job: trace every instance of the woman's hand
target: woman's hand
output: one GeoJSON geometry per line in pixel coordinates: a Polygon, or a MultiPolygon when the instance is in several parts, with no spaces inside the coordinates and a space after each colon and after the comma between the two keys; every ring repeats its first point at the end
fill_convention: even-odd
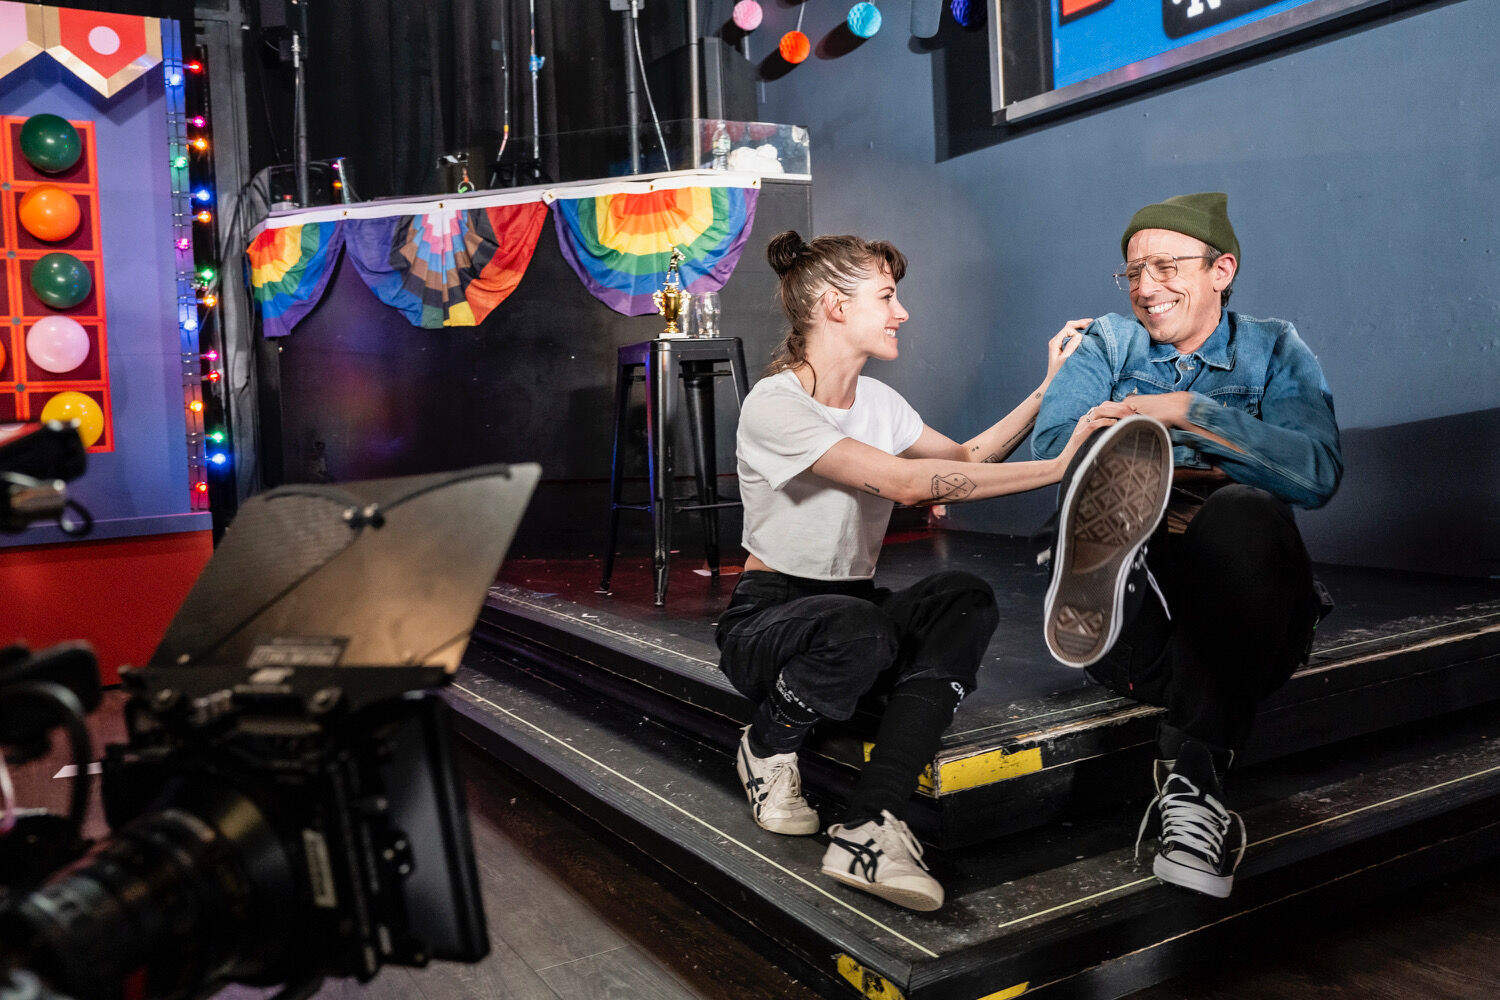
{"type": "Polygon", "coordinates": [[[1076,452],[1092,434],[1109,426],[1121,419],[1135,412],[1131,407],[1121,402],[1106,401],[1092,408],[1080,417],[1065,447],[1056,460],[1059,464],[1060,473],[1066,470],[1076,452]]]}
{"type": "Polygon", "coordinates": [[[1051,381],[1066,360],[1081,345],[1083,331],[1093,322],[1092,318],[1071,320],[1049,340],[1047,353],[1048,361],[1046,377],[1046,384],[1051,381]]]}

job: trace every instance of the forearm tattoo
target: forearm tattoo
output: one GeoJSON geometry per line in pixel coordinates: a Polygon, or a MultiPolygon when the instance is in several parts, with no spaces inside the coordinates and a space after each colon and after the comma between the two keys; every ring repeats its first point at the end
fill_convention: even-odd
{"type": "Polygon", "coordinates": [[[1009,455],[1019,443],[1030,431],[1030,424],[1019,431],[1003,444],[999,450],[991,454],[982,461],[986,463],[997,463],[1003,460],[1005,456],[1009,455]]]}
{"type": "Polygon", "coordinates": [[[931,499],[925,503],[936,504],[961,501],[974,491],[976,484],[964,474],[955,472],[944,475],[933,475],[931,499]]]}
{"type": "Polygon", "coordinates": [[[867,482],[863,485],[868,491],[876,495],[881,495],[881,490],[877,487],[867,482]]]}

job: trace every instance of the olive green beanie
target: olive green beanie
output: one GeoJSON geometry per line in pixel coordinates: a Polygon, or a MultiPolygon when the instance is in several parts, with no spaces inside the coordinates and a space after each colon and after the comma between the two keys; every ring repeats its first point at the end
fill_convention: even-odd
{"type": "Polygon", "coordinates": [[[1232,254],[1238,260],[1240,256],[1240,248],[1227,214],[1227,194],[1220,192],[1206,192],[1172,197],[1160,203],[1146,206],[1135,213],[1126,229],[1121,242],[1122,258],[1128,258],[1128,243],[1135,233],[1148,229],[1159,229],[1177,232],[1197,238],[1220,252],[1232,254]]]}

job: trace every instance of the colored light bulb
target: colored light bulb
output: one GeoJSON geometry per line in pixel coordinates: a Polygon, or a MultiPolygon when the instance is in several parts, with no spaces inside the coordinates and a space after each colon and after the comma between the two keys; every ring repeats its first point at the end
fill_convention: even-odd
{"type": "Polygon", "coordinates": [[[188,404],[188,409],[195,413],[201,413],[203,409],[203,403],[198,400],[194,400],[188,404]]]}

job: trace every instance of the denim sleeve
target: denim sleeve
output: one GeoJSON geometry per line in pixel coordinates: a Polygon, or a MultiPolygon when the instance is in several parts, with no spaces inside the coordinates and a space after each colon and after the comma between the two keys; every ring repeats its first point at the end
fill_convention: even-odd
{"type": "Polygon", "coordinates": [[[1051,459],[1062,452],[1082,415],[1091,407],[1109,399],[1114,382],[1113,368],[1097,323],[1087,329],[1080,345],[1055,376],[1042,401],[1031,442],[1033,456],[1038,459],[1051,459]]]}
{"type": "Polygon", "coordinates": [[[1309,508],[1322,507],[1335,493],[1344,469],[1331,394],[1317,359],[1295,332],[1289,329],[1279,340],[1271,357],[1258,418],[1242,410],[1217,404],[1207,396],[1196,394],[1189,407],[1188,420],[1239,447],[1240,452],[1193,433],[1174,432],[1225,471],[1235,481],[1263,488],[1293,505],[1309,508]]]}

